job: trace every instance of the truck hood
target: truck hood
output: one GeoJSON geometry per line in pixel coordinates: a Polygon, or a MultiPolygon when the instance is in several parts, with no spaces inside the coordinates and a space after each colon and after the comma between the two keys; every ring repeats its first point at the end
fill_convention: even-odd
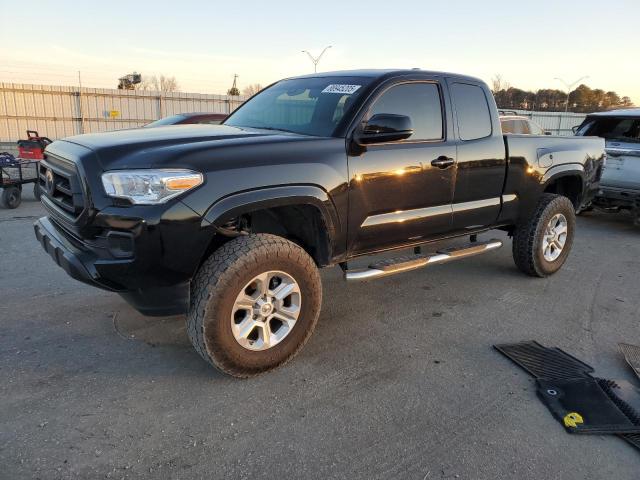
{"type": "Polygon", "coordinates": [[[279,131],[220,125],[176,125],[153,128],[141,128],[74,136],[53,143],[50,150],[57,151],[65,149],[60,143],[65,142],[76,144],[92,151],[103,170],[168,167],[184,167],[190,157],[201,157],[205,155],[213,162],[218,155],[214,152],[222,148],[240,147],[297,141],[303,141],[312,137],[279,131]]]}

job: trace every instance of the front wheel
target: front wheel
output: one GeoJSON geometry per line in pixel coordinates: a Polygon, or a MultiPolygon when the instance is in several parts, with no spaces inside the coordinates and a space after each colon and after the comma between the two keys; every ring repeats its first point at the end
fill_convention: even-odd
{"type": "Polygon", "coordinates": [[[193,281],[190,308],[187,319],[188,334],[194,347],[204,359],[223,372],[236,377],[248,377],[276,368],[294,357],[304,345],[315,328],[321,307],[322,287],[318,270],[312,258],[299,246],[283,238],[268,234],[252,234],[231,240],[216,251],[204,262],[193,281]]]}
{"type": "Polygon", "coordinates": [[[559,195],[544,193],[541,198],[535,211],[529,220],[518,226],[514,233],[512,250],[514,260],[519,269],[525,273],[532,276],[545,277],[554,273],[559,270],[568,257],[573,241],[576,223],[574,206],[568,198],[559,195]]]}

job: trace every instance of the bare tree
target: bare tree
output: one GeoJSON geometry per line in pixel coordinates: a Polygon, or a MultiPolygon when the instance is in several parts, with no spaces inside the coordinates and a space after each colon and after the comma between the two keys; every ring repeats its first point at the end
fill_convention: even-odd
{"type": "Polygon", "coordinates": [[[263,87],[258,82],[254,84],[249,85],[243,89],[242,93],[247,96],[251,96],[257,93],[262,90],[263,87]]]}
{"type": "Polygon", "coordinates": [[[491,89],[494,94],[497,92],[504,90],[509,90],[510,86],[508,82],[503,79],[502,75],[498,74],[496,74],[492,79],[491,81],[492,85],[491,89]]]}
{"type": "Polygon", "coordinates": [[[170,77],[163,75],[157,76],[152,74],[152,76],[143,76],[141,83],[136,86],[137,90],[151,91],[172,92],[179,91],[179,84],[174,76],[170,77]]]}

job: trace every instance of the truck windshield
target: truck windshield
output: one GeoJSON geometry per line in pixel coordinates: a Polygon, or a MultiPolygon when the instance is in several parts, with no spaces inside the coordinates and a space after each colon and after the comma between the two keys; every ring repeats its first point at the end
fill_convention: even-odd
{"type": "Polygon", "coordinates": [[[264,90],[249,100],[233,113],[224,123],[225,125],[263,129],[277,130],[315,136],[332,136],[340,121],[356,103],[356,99],[360,96],[371,79],[366,77],[341,77],[320,77],[283,80],[264,90]]]}
{"type": "Polygon", "coordinates": [[[624,142],[640,142],[640,118],[628,117],[592,117],[587,119],[585,123],[580,128],[577,133],[579,135],[600,136],[608,140],[616,140],[624,142]]]}

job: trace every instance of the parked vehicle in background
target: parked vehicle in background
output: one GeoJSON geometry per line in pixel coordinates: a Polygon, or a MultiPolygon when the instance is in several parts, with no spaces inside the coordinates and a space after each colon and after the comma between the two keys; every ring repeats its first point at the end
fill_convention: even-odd
{"type": "Polygon", "coordinates": [[[598,136],[605,139],[606,145],[607,158],[600,184],[600,189],[593,203],[596,206],[615,210],[624,209],[633,211],[635,224],[640,225],[640,108],[634,108],[595,113],[588,115],[581,125],[576,129],[576,136],[598,136]]]}
{"type": "Polygon", "coordinates": [[[142,127],[148,128],[171,125],[192,124],[210,124],[214,125],[221,124],[228,115],[219,113],[196,112],[192,113],[182,113],[166,117],[147,124],[142,127]]]}
{"type": "Polygon", "coordinates": [[[513,236],[512,253],[516,266],[527,275],[542,277],[558,272],[570,253],[575,231],[575,210],[590,201],[597,190],[604,155],[604,140],[599,138],[503,136],[495,103],[487,85],[474,77],[416,70],[359,70],[308,75],[279,81],[252,97],[217,127],[167,127],[144,132],[139,129],[76,136],[50,144],[41,167],[44,204],[48,215],[35,222],[35,235],[56,263],[75,279],[118,293],[142,313],[153,315],[187,313],[187,332],[197,352],[209,363],[232,376],[249,377],[284,364],[302,348],[316,326],[322,301],[322,285],[318,268],[339,265],[347,281],[370,280],[485,253],[502,246],[502,240],[477,240],[477,235],[497,228],[513,236]],[[412,247],[415,253],[353,267],[350,261],[364,256],[412,247]],[[421,253],[422,244],[458,238],[457,242],[431,253],[421,253]]]}
{"type": "Polygon", "coordinates": [[[542,135],[551,135],[551,133],[545,130],[535,122],[523,116],[515,115],[501,115],[500,120],[503,134],[519,134],[542,135]]]}

